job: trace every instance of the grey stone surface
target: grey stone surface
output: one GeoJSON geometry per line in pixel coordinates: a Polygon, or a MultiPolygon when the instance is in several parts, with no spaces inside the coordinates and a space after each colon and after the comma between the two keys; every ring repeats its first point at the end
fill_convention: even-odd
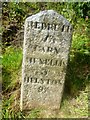
{"type": "Polygon", "coordinates": [[[21,110],[35,108],[55,109],[59,109],[62,97],[65,79],[67,65],[71,41],[72,33],[72,27],[68,21],[62,16],[60,15],[56,12],[52,10],[46,10],[38,13],[27,18],[25,22],[24,41],[23,57],[22,70],[22,76],[21,95],[21,100],[20,104],[21,110]]]}

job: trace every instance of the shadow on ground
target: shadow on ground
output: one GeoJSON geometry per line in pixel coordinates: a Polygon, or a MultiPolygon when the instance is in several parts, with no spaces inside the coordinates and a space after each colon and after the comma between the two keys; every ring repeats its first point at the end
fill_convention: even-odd
{"type": "Polygon", "coordinates": [[[2,87],[2,91],[5,92],[6,92],[11,82],[11,73],[7,70],[3,68],[2,71],[2,80],[3,82],[2,87]]]}
{"type": "Polygon", "coordinates": [[[63,100],[65,97],[66,96],[71,97],[75,97],[79,95],[80,91],[85,90],[86,86],[88,83],[90,79],[90,55],[86,55],[82,53],[78,52],[76,52],[75,54],[74,52],[74,57],[70,57],[70,59],[68,63],[66,78],[64,92],[64,96],[63,100]]]}

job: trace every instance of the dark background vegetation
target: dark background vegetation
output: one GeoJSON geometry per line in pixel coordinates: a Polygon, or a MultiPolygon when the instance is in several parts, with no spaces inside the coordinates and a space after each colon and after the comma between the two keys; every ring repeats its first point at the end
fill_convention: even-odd
{"type": "Polygon", "coordinates": [[[2,56],[0,56],[0,59],[2,59],[2,66],[3,64],[2,73],[2,77],[3,87],[2,85],[3,93],[3,118],[22,118],[31,117],[29,118],[36,117],[43,117],[45,116],[41,114],[40,115],[39,110],[31,110],[29,114],[23,113],[21,112],[19,106],[20,102],[20,95],[21,75],[22,54],[23,37],[24,31],[24,22],[27,17],[39,12],[40,11],[45,10],[52,9],[56,11],[65,17],[73,26],[73,32],[72,43],[70,53],[70,58],[67,71],[66,81],[64,94],[63,101],[61,107],[61,111],[63,112],[58,113],[56,116],[52,114],[49,117],[83,117],[88,116],[88,99],[87,97],[88,93],[88,89],[90,78],[90,2],[69,2],[71,3],[63,2],[58,2],[54,3],[44,2],[32,3],[28,2],[22,3],[24,2],[15,3],[17,2],[3,2],[2,5],[2,27],[0,28],[0,32],[2,32],[2,56]]]}

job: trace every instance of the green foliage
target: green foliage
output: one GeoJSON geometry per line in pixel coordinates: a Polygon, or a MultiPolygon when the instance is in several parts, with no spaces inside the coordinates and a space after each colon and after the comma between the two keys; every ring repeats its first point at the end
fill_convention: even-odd
{"type": "Polygon", "coordinates": [[[73,9],[74,9],[77,16],[78,17],[86,18],[87,15],[90,19],[90,2],[77,2],[73,4],[73,9]]]}
{"type": "Polygon", "coordinates": [[[11,47],[5,48],[5,53],[3,55],[2,66],[3,64],[3,69],[5,69],[9,71],[16,70],[20,68],[22,61],[22,50],[19,48],[14,48],[10,46],[11,47]]]}
{"type": "Polygon", "coordinates": [[[77,34],[73,36],[73,40],[72,45],[73,49],[77,51],[82,52],[82,54],[85,54],[90,55],[90,46],[89,48],[90,40],[85,36],[87,35],[81,35],[80,37],[80,34],[77,34]]]}
{"type": "MultiPolygon", "coordinates": [[[[22,27],[24,23],[26,17],[36,13],[42,10],[52,9],[63,15],[65,17],[71,22],[74,27],[75,27],[78,21],[78,18],[82,18],[81,17],[87,20],[89,19],[90,15],[90,2],[77,3],[76,1],[76,3],[66,2],[53,2],[55,3],[51,2],[40,2],[36,3],[24,2],[26,3],[20,2],[7,2],[9,3],[3,2],[3,9],[2,14],[3,12],[2,16],[3,15],[2,17],[3,21],[2,20],[3,26],[3,45],[7,45],[8,46],[12,44],[12,41],[16,41],[15,40],[17,36],[16,35],[21,28],[22,30],[22,27]],[[12,31],[12,35],[11,33],[12,31]]],[[[90,24],[88,21],[87,23],[87,27],[90,26],[90,24]]],[[[89,36],[89,29],[87,29],[87,32],[89,36]]]]}
{"type": "Polygon", "coordinates": [[[21,68],[21,64],[22,64],[22,50],[20,48],[13,48],[13,47],[9,47],[5,49],[5,53],[3,54],[2,65],[3,65],[3,70],[2,70],[2,73],[3,75],[2,75],[2,79],[3,79],[3,90],[8,90],[10,88],[10,89],[13,89],[13,87],[15,86],[15,82],[17,82],[15,80],[13,82],[14,76],[16,76],[16,75],[19,69],[21,68]],[[14,82],[14,86],[12,86],[14,82]],[[12,88],[11,87],[12,86],[12,88]]]}
{"type": "Polygon", "coordinates": [[[22,61],[20,61],[22,57],[21,51],[19,48],[19,50],[9,47],[11,48],[6,48],[6,52],[3,54],[3,58],[2,65],[3,63],[3,68],[8,70],[9,71],[13,70],[18,69],[21,62],[22,61]]]}

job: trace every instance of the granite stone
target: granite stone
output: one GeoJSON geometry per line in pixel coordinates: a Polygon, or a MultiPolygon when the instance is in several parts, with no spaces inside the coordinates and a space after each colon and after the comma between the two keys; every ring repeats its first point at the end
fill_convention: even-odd
{"type": "Polygon", "coordinates": [[[22,78],[21,93],[21,97],[20,106],[21,110],[25,110],[35,108],[54,109],[59,109],[61,103],[63,92],[65,80],[66,72],[70,49],[72,36],[72,27],[70,23],[64,17],[53,10],[46,10],[38,13],[27,18],[26,18],[25,22],[24,33],[23,55],[22,72],[22,78]]]}

